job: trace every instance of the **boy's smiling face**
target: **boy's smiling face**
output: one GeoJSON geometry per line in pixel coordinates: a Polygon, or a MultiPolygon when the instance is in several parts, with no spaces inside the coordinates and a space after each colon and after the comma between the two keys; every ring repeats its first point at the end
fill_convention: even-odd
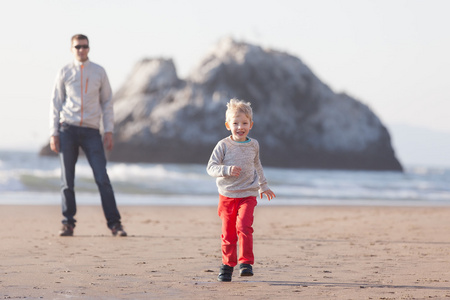
{"type": "Polygon", "coordinates": [[[253,125],[253,121],[252,123],[249,118],[243,113],[239,112],[236,114],[225,123],[226,128],[231,131],[232,137],[234,141],[242,142],[247,140],[247,136],[253,125]]]}

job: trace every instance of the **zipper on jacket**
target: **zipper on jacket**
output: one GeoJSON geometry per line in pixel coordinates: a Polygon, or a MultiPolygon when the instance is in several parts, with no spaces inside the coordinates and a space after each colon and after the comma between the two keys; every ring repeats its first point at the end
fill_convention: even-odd
{"type": "Polygon", "coordinates": [[[81,85],[81,111],[80,116],[81,114],[80,122],[80,126],[82,126],[83,120],[83,73],[84,65],[81,65],[80,68],[81,85]]]}

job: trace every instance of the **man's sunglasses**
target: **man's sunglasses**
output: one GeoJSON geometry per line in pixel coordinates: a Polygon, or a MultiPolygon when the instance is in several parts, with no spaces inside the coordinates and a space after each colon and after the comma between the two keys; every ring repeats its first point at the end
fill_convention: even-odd
{"type": "Polygon", "coordinates": [[[80,48],[87,49],[90,47],[88,45],[77,45],[73,47],[76,48],[78,50],[82,49],[80,48]]]}

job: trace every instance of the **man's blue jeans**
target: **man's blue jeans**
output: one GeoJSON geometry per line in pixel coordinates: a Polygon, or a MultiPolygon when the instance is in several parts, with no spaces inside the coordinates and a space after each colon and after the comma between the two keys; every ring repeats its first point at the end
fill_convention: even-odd
{"type": "Polygon", "coordinates": [[[75,167],[79,153],[79,146],[83,150],[90,165],[93,171],[94,177],[100,193],[103,210],[109,228],[118,223],[119,225],[121,218],[117,207],[113,190],[106,169],[106,159],[104,151],[102,139],[99,130],[70,125],[63,123],[60,128],[60,144],[61,176],[62,214],[65,217],[61,223],[75,225],[76,204],[74,187],[75,173],[75,167]]]}

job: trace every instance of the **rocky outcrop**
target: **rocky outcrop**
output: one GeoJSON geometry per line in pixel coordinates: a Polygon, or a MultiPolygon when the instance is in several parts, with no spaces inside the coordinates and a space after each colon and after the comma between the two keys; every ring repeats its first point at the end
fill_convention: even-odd
{"type": "Polygon", "coordinates": [[[115,147],[109,158],[114,161],[137,162],[197,163],[206,164],[216,143],[229,134],[224,125],[226,103],[234,97],[251,102],[254,112],[254,127],[249,135],[259,141],[261,148],[261,159],[264,166],[341,169],[398,170],[402,168],[394,153],[388,132],[379,119],[367,106],[345,94],[336,94],[326,85],[320,81],[300,59],[286,53],[224,38],[200,63],[196,69],[185,79],[178,78],[174,64],[171,59],[146,59],[137,63],[131,75],[114,97],[114,104],[116,124],[115,135],[115,147]]]}
{"type": "MultiPolygon", "coordinates": [[[[114,97],[115,121],[115,146],[108,158],[113,161],[168,163],[197,163],[206,164],[216,143],[229,134],[224,125],[226,104],[231,97],[251,101],[254,112],[254,126],[249,135],[259,141],[261,148],[261,159],[264,166],[334,169],[403,170],[394,153],[388,132],[379,119],[367,106],[345,94],[336,94],[326,85],[320,81],[300,59],[286,53],[224,38],[200,63],[196,69],[185,79],[178,78],[173,61],[169,59],[145,59],[137,63],[129,77],[114,97]]],[[[41,155],[52,155],[48,145],[41,149],[41,155]]]]}

